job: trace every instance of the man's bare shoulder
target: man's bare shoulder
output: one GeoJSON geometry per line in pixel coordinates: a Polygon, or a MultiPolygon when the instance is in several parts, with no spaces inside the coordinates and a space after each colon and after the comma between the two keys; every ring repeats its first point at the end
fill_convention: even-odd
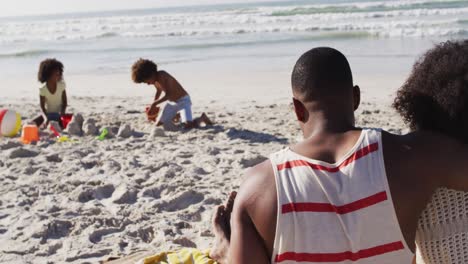
{"type": "Polygon", "coordinates": [[[258,178],[272,176],[274,176],[274,172],[273,170],[271,161],[268,159],[250,168],[245,172],[243,180],[245,181],[249,178],[257,177],[258,178]]]}
{"type": "Polygon", "coordinates": [[[265,161],[247,170],[244,174],[240,188],[238,194],[236,198],[236,203],[241,204],[246,208],[244,209],[250,208],[262,200],[264,195],[273,191],[276,196],[276,189],[274,173],[270,159],[265,161]]]}
{"type": "Polygon", "coordinates": [[[244,173],[242,180],[241,189],[245,189],[248,191],[255,191],[256,188],[263,185],[268,181],[269,182],[274,181],[274,173],[270,159],[268,159],[250,168],[244,173]]]}

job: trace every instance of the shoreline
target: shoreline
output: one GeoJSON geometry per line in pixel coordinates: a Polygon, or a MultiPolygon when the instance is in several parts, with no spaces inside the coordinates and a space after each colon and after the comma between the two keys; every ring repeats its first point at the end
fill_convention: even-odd
{"type": "MultiPolygon", "coordinates": [[[[190,95],[195,104],[206,104],[212,101],[218,101],[225,105],[233,106],[251,101],[262,104],[281,103],[290,103],[292,96],[289,72],[265,73],[254,76],[247,72],[238,77],[230,76],[225,72],[211,78],[209,72],[202,75],[185,71],[169,70],[182,84],[190,95]],[[253,80],[248,82],[243,80],[253,80]]],[[[102,74],[101,76],[86,74],[65,75],[65,81],[67,85],[67,94],[72,105],[75,98],[79,99],[84,97],[105,99],[110,98],[124,98],[129,99],[133,98],[144,103],[144,97],[148,102],[154,96],[155,88],[144,84],[136,84],[131,81],[130,74],[116,73],[112,74],[102,74]]],[[[364,75],[360,74],[355,77],[355,85],[360,85],[362,101],[377,101],[387,104],[391,104],[397,90],[405,81],[407,75],[399,74],[364,75]]],[[[33,78],[5,77],[0,79],[0,81],[4,87],[18,87],[13,90],[8,90],[0,95],[0,106],[19,101],[31,104],[39,104],[39,89],[42,85],[33,78]]]]}

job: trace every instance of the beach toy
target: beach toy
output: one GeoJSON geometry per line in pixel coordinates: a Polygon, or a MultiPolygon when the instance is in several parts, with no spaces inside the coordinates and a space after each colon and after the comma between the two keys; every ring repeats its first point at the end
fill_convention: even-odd
{"type": "Polygon", "coordinates": [[[39,141],[39,136],[38,127],[35,125],[24,125],[22,129],[22,133],[21,140],[24,144],[30,144],[31,142],[35,142],[39,141]]]}
{"type": "Polygon", "coordinates": [[[57,138],[57,142],[61,143],[64,142],[78,142],[74,140],[71,140],[69,137],[65,136],[61,136],[59,132],[52,126],[50,126],[50,129],[56,137],[57,138]]]}
{"type": "Polygon", "coordinates": [[[0,110],[0,136],[11,137],[13,137],[18,134],[18,133],[21,129],[21,118],[20,114],[12,110],[5,109],[1,109],[3,110],[0,110]]]}
{"type": "Polygon", "coordinates": [[[108,132],[107,128],[104,128],[100,135],[97,137],[98,140],[103,141],[108,134],[108,132]]]}
{"type": "Polygon", "coordinates": [[[150,115],[149,111],[151,107],[147,106],[149,107],[146,107],[145,112],[147,116],[148,121],[152,122],[156,122],[156,120],[158,116],[160,109],[159,107],[156,107],[155,113],[151,114],[150,115]]]}
{"type": "Polygon", "coordinates": [[[62,114],[60,118],[63,130],[64,129],[66,129],[68,125],[71,121],[73,117],[73,114],[62,114]]]}

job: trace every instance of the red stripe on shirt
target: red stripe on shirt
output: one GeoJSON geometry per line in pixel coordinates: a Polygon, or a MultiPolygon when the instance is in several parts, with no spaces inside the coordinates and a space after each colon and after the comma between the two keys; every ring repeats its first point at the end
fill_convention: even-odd
{"type": "Polygon", "coordinates": [[[355,161],[369,154],[378,150],[378,143],[373,143],[363,148],[358,150],[345,160],[339,165],[335,167],[328,167],[312,163],[302,160],[296,160],[288,161],[282,164],[277,165],[278,171],[295,167],[307,166],[315,170],[321,170],[331,172],[338,172],[340,169],[345,167],[355,161]]]}
{"type": "Polygon", "coordinates": [[[284,261],[307,262],[339,262],[348,260],[355,261],[362,259],[376,256],[404,249],[404,244],[400,241],[370,248],[361,250],[357,252],[353,252],[349,251],[338,253],[305,253],[287,252],[280,254],[276,255],[275,262],[279,263],[284,261]]]}
{"type": "Polygon", "coordinates": [[[356,201],[351,203],[339,206],[327,203],[291,203],[282,205],[282,214],[293,212],[334,212],[338,214],[344,214],[359,210],[376,204],[387,200],[388,199],[387,195],[385,191],[373,195],[356,201]]]}

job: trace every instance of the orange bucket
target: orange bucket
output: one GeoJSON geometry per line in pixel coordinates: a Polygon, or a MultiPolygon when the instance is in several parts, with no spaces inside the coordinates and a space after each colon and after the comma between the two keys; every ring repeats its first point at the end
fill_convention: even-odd
{"type": "Polygon", "coordinates": [[[35,125],[24,125],[22,129],[22,133],[21,140],[24,144],[30,144],[31,142],[35,142],[39,141],[39,136],[38,127],[35,125]]]}
{"type": "Polygon", "coordinates": [[[73,116],[72,114],[63,114],[63,116],[62,114],[60,118],[61,120],[61,124],[63,129],[65,129],[71,121],[73,116]]]}

